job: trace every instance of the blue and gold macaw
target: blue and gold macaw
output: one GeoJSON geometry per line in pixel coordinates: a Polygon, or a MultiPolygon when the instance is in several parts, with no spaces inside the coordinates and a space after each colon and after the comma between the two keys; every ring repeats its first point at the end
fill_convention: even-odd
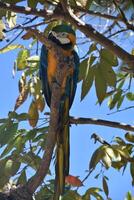
{"type": "MultiPolygon", "coordinates": [[[[69,117],[69,109],[70,109],[73,102],[76,91],[78,76],[79,62],[79,58],[77,54],[74,49],[74,47],[76,43],[76,36],[74,30],[70,27],[72,26],[64,25],[57,25],[57,26],[53,28],[51,32],[49,33],[48,38],[51,40],[63,49],[63,54],[65,57],[72,56],[73,54],[74,60],[74,66],[72,66],[73,70],[72,74],[63,81],[64,86],[60,86],[65,89],[64,90],[61,99],[60,111],[59,124],[59,130],[57,134],[57,139],[56,144],[57,148],[56,153],[56,160],[55,171],[56,175],[55,182],[55,199],[58,200],[60,195],[63,195],[64,191],[65,183],[65,177],[69,175],[69,158],[70,154],[69,139],[69,125],[68,121],[69,117]]],[[[45,96],[46,101],[49,107],[50,107],[51,101],[51,87],[52,83],[55,78],[56,69],[57,65],[57,59],[53,51],[48,49],[43,44],[41,51],[40,64],[40,68],[39,70],[40,76],[42,83],[42,89],[45,96]]]]}

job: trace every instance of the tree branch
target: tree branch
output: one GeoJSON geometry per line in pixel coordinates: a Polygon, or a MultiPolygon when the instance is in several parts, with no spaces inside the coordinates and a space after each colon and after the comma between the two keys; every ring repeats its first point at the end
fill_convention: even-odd
{"type": "Polygon", "coordinates": [[[134,26],[128,22],[128,21],[123,11],[120,7],[116,2],[117,1],[113,0],[113,2],[115,5],[115,6],[119,12],[122,17],[122,19],[124,23],[127,27],[127,28],[132,30],[133,32],[134,30],[134,26]]]}
{"type": "Polygon", "coordinates": [[[119,16],[114,16],[103,13],[97,12],[98,11],[86,10],[87,9],[80,7],[82,6],[78,6],[75,8],[73,8],[75,12],[76,11],[79,12],[77,11],[90,15],[100,17],[111,20],[115,21],[119,21],[124,22],[123,19],[119,16]]]}
{"type": "MultiPolygon", "coordinates": [[[[82,32],[88,37],[108,49],[112,52],[129,65],[133,72],[134,68],[134,56],[130,54],[124,50],[114,42],[110,40],[101,34],[97,31],[90,25],[87,24],[79,19],[73,12],[71,8],[67,5],[65,13],[61,12],[62,13],[57,12],[59,13],[54,12],[53,14],[45,11],[46,10],[42,10],[38,11],[35,9],[28,8],[28,9],[24,7],[0,2],[0,7],[7,10],[13,11],[18,13],[22,13],[28,15],[32,14],[33,15],[34,15],[48,19],[52,18],[57,20],[61,19],[62,20],[70,23],[73,25],[82,32]]],[[[62,0],[61,2],[63,6],[67,2],[62,0]]],[[[65,5],[64,8],[65,10],[65,5]]]]}
{"type": "Polygon", "coordinates": [[[18,13],[29,15],[32,15],[42,17],[46,17],[51,13],[48,13],[45,9],[37,11],[39,10],[31,8],[30,7],[16,6],[17,5],[1,2],[0,3],[0,8],[3,9],[10,11],[12,11],[18,13]]]}
{"type": "MultiPolygon", "coordinates": [[[[66,10],[67,14],[64,14],[62,17],[63,20],[69,22],[86,35],[86,36],[95,41],[103,46],[108,49],[115,54],[129,65],[129,68],[130,66],[133,71],[134,69],[134,56],[130,54],[124,50],[114,42],[104,36],[97,31],[90,25],[87,24],[79,19],[73,12],[69,6],[66,7],[67,11],[66,10]]],[[[64,1],[62,0],[62,4],[64,4],[64,1]]]]}
{"type": "Polygon", "coordinates": [[[70,123],[73,124],[77,124],[75,125],[82,124],[93,124],[102,126],[106,126],[116,128],[122,129],[128,131],[133,131],[134,133],[134,126],[129,125],[124,123],[122,123],[111,121],[99,119],[93,118],[85,118],[79,117],[81,118],[70,117],[70,123]]]}

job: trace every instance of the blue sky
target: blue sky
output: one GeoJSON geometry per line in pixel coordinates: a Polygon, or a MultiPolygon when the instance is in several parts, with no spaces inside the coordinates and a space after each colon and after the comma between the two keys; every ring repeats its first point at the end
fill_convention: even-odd
{"type": "MultiPolygon", "coordinates": [[[[94,151],[100,144],[94,144],[93,140],[90,139],[91,134],[95,132],[109,142],[116,136],[124,137],[125,131],[113,128],[91,125],[72,125],[71,130],[71,137],[70,141],[71,145],[71,156],[70,160],[71,165],[70,169],[70,174],[76,176],[80,176],[80,179],[82,179],[86,176],[85,170],[88,170],[89,162],[91,156],[94,151]]],[[[91,90],[88,96],[80,103],[81,83],[78,84],[77,92],[74,103],[71,109],[70,114],[76,117],[88,117],[106,119],[108,120],[122,122],[130,124],[134,124],[133,114],[133,110],[127,110],[127,111],[110,115],[106,115],[110,112],[107,106],[107,100],[100,106],[96,104],[96,96],[94,86],[91,90]]],[[[21,74],[19,71],[13,79],[12,72],[13,64],[17,54],[17,51],[12,51],[4,54],[0,54],[0,63],[1,67],[0,80],[0,118],[7,117],[8,112],[13,110],[14,105],[16,99],[18,95],[18,81],[21,74]]],[[[105,171],[105,175],[109,177],[109,183],[108,181],[110,196],[113,200],[122,200],[125,196],[128,191],[132,191],[133,189],[131,185],[131,178],[129,172],[129,166],[122,177],[122,174],[113,169],[109,169],[108,171],[105,171]]],[[[101,178],[96,180],[94,177],[99,171],[101,169],[98,167],[96,171],[91,174],[91,175],[85,183],[85,186],[80,188],[79,190],[82,194],[85,190],[85,188],[93,187],[94,186],[98,187],[102,187],[101,178]]],[[[122,44],[124,48],[130,50],[133,44],[130,39],[126,38],[125,42],[122,44]]],[[[25,112],[28,108],[28,103],[25,103],[22,108],[20,108],[19,112],[21,111],[25,112]]],[[[129,102],[124,102],[123,107],[129,106],[129,102]]],[[[78,51],[80,55],[82,54],[78,47],[78,51]]],[[[25,127],[29,127],[26,123],[25,127]]],[[[82,51],[85,51],[85,46],[84,48],[82,51]]],[[[118,43],[121,44],[122,40],[118,43]]]]}

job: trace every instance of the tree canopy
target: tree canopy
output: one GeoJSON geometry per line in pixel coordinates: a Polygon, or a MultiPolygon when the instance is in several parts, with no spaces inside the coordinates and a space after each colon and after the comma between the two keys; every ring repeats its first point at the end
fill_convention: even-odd
{"type": "MultiPolygon", "coordinates": [[[[4,118],[0,119],[0,143],[1,147],[0,156],[0,199],[6,199],[8,195],[10,198],[19,200],[26,199],[28,200],[34,198],[40,200],[53,199],[54,185],[53,167],[50,167],[50,163],[54,161],[54,147],[55,143],[54,139],[56,119],[56,115],[53,109],[48,114],[44,97],[41,90],[41,82],[39,76],[39,68],[40,50],[42,43],[48,45],[52,45],[47,39],[48,32],[55,26],[62,23],[72,25],[77,35],[77,43],[76,48],[78,52],[80,59],[79,78],[78,82],[81,88],[80,99],[82,101],[89,96],[92,89],[96,95],[96,104],[102,106],[104,103],[112,113],[117,112],[124,112],[129,109],[133,110],[134,93],[133,88],[134,64],[134,51],[133,47],[134,41],[134,1],[130,0],[126,1],[122,0],[54,0],[25,0],[0,0],[0,54],[3,55],[10,51],[17,52],[12,71],[14,77],[19,73],[18,90],[18,96],[14,104],[14,109],[9,111],[8,115],[4,118]],[[127,101],[127,106],[125,109],[122,104],[127,101]],[[126,48],[121,44],[126,41],[126,48]],[[127,39],[131,40],[128,46],[127,39]],[[32,175],[28,175],[30,170],[32,175]],[[29,124],[24,125],[27,121],[29,124]]],[[[77,116],[70,116],[70,124],[91,124],[118,128],[126,131],[123,137],[115,136],[112,142],[106,140],[96,133],[91,134],[91,139],[100,144],[91,156],[91,158],[87,164],[88,172],[86,172],[83,180],[79,177],[71,175],[66,178],[66,192],[63,199],[89,200],[93,197],[98,200],[111,199],[109,189],[110,180],[103,171],[115,169],[124,172],[129,165],[129,172],[132,178],[132,185],[134,185],[134,160],[133,156],[134,146],[134,127],[130,124],[125,124],[115,121],[109,121],[106,119],[96,119],[77,116]],[[94,170],[96,174],[95,179],[102,179],[102,186],[94,187],[88,187],[86,181],[94,170]],[[78,189],[84,185],[87,187],[81,195],[78,189]],[[95,170],[100,165],[100,171],[95,170]]],[[[133,198],[129,191],[126,196],[126,200],[129,200],[133,198]]]]}

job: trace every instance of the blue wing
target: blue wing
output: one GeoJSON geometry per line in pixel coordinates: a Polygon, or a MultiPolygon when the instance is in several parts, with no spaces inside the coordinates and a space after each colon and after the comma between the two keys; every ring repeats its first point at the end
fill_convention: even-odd
{"type": "Polygon", "coordinates": [[[50,106],[51,96],[51,94],[48,82],[47,73],[48,62],[47,58],[48,56],[48,52],[45,46],[46,45],[42,45],[40,59],[39,74],[42,84],[42,89],[43,93],[45,96],[46,101],[48,105],[49,106],[50,106]]]}
{"type": "Polygon", "coordinates": [[[70,84],[71,84],[70,99],[70,109],[71,107],[75,96],[77,85],[78,80],[79,66],[80,62],[78,54],[77,55],[76,51],[73,51],[74,59],[74,71],[72,79],[70,84]]]}
{"type": "MultiPolygon", "coordinates": [[[[51,97],[51,93],[50,88],[48,82],[47,74],[48,60],[47,61],[48,52],[45,46],[46,45],[42,45],[41,51],[40,60],[39,75],[42,83],[42,87],[43,93],[45,96],[46,101],[49,107],[50,107],[51,97]]],[[[67,87],[68,93],[67,91],[70,101],[69,99],[70,104],[69,102],[69,107],[71,108],[74,98],[76,91],[78,78],[79,66],[79,59],[78,54],[74,51],[73,50],[74,60],[74,72],[72,78],[71,76],[68,82],[67,87]]]]}

